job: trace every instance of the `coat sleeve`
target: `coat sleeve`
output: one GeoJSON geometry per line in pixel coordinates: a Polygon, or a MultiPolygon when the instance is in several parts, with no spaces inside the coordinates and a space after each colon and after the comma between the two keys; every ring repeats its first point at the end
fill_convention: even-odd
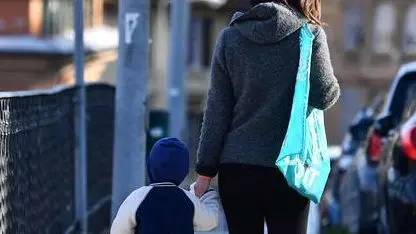
{"type": "Polygon", "coordinates": [[[151,187],[143,187],[138,189],[131,193],[121,205],[113,222],[111,227],[110,234],[134,234],[136,225],[137,225],[136,220],[136,212],[138,208],[145,198],[151,189],[151,187]]]}
{"type": "Polygon", "coordinates": [[[196,172],[201,175],[211,177],[215,177],[218,171],[219,161],[220,155],[223,149],[223,144],[231,123],[233,117],[234,97],[232,83],[226,65],[226,35],[227,30],[225,29],[221,32],[217,42],[212,60],[210,86],[208,91],[206,107],[205,107],[203,120],[197,155],[196,172]]]}
{"type": "Polygon", "coordinates": [[[210,231],[216,228],[218,224],[219,210],[219,197],[217,192],[213,190],[207,192],[199,199],[193,192],[185,191],[189,198],[193,203],[195,208],[194,217],[194,231],[210,231]]]}
{"type": "Polygon", "coordinates": [[[329,108],[336,103],[340,95],[340,87],[338,82],[335,76],[333,68],[331,63],[330,54],[328,46],[327,39],[325,32],[322,27],[318,27],[315,34],[315,39],[313,44],[312,55],[311,67],[310,82],[310,91],[309,104],[317,109],[324,110],[329,108]]]}

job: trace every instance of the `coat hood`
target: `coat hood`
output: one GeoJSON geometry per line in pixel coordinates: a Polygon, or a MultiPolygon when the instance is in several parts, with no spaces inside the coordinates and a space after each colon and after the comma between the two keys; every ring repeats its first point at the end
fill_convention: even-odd
{"type": "Polygon", "coordinates": [[[271,44],[276,43],[298,30],[303,25],[309,21],[302,14],[286,5],[278,3],[268,2],[270,3],[265,3],[259,4],[244,13],[240,12],[235,13],[231,21],[230,26],[235,27],[247,38],[259,44],[271,44]]]}
{"type": "Polygon", "coordinates": [[[173,183],[177,185],[181,184],[187,175],[189,171],[189,153],[186,145],[179,140],[175,138],[163,138],[155,143],[147,159],[147,165],[148,175],[151,183],[156,183],[169,182],[173,183]]]}

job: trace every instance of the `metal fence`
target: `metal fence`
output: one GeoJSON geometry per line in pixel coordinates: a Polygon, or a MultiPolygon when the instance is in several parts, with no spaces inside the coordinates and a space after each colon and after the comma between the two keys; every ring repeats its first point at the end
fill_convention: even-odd
{"type": "MultiPolygon", "coordinates": [[[[77,228],[74,212],[75,189],[74,182],[75,132],[74,125],[75,87],[63,87],[45,91],[0,93],[0,233],[55,233],[76,232],[77,228]]],[[[110,217],[113,141],[114,103],[115,90],[112,86],[97,84],[87,86],[87,133],[88,155],[88,198],[90,233],[98,233],[109,225],[110,217]]]]}

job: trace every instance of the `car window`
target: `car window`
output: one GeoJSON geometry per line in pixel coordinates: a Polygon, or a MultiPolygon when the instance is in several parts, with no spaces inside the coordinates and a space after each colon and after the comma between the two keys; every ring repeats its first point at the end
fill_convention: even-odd
{"type": "Polygon", "coordinates": [[[403,114],[402,113],[403,118],[401,118],[405,121],[411,117],[416,111],[416,83],[413,83],[409,86],[408,91],[406,97],[403,114]]]}
{"type": "MultiPolygon", "coordinates": [[[[391,95],[391,99],[388,103],[387,109],[387,113],[389,113],[393,116],[394,122],[398,123],[398,122],[402,121],[404,116],[403,116],[407,100],[409,100],[408,98],[409,92],[414,87],[416,83],[416,73],[412,72],[407,74],[402,77],[392,93],[388,94],[391,95]]],[[[411,100],[412,98],[409,99],[411,100]]]]}
{"type": "Polygon", "coordinates": [[[381,112],[384,105],[386,101],[385,99],[386,93],[379,93],[374,99],[371,106],[371,110],[373,111],[373,114],[376,114],[381,112]]]}

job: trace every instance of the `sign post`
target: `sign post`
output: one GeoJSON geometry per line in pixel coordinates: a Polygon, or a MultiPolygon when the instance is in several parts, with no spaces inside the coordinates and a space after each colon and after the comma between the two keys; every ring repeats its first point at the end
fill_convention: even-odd
{"type": "Polygon", "coordinates": [[[77,220],[80,225],[80,233],[88,233],[88,218],[87,195],[87,155],[86,132],[86,99],[84,79],[84,7],[83,0],[75,0],[74,11],[75,48],[74,55],[75,67],[77,100],[76,105],[76,138],[75,173],[75,212],[77,220]]]}
{"type": "Polygon", "coordinates": [[[145,130],[146,120],[146,106],[148,90],[149,64],[148,65],[149,51],[149,32],[150,0],[119,0],[119,35],[118,62],[116,86],[115,130],[114,149],[113,186],[112,211],[112,218],[114,218],[119,207],[125,198],[134,190],[145,185],[146,134],[145,130]]]}
{"type": "Polygon", "coordinates": [[[187,62],[186,58],[187,52],[186,45],[187,47],[189,16],[189,0],[176,0],[171,2],[172,6],[171,20],[172,24],[169,64],[169,108],[169,135],[183,140],[187,117],[186,115],[187,111],[187,92],[186,88],[187,72],[187,62]]]}

